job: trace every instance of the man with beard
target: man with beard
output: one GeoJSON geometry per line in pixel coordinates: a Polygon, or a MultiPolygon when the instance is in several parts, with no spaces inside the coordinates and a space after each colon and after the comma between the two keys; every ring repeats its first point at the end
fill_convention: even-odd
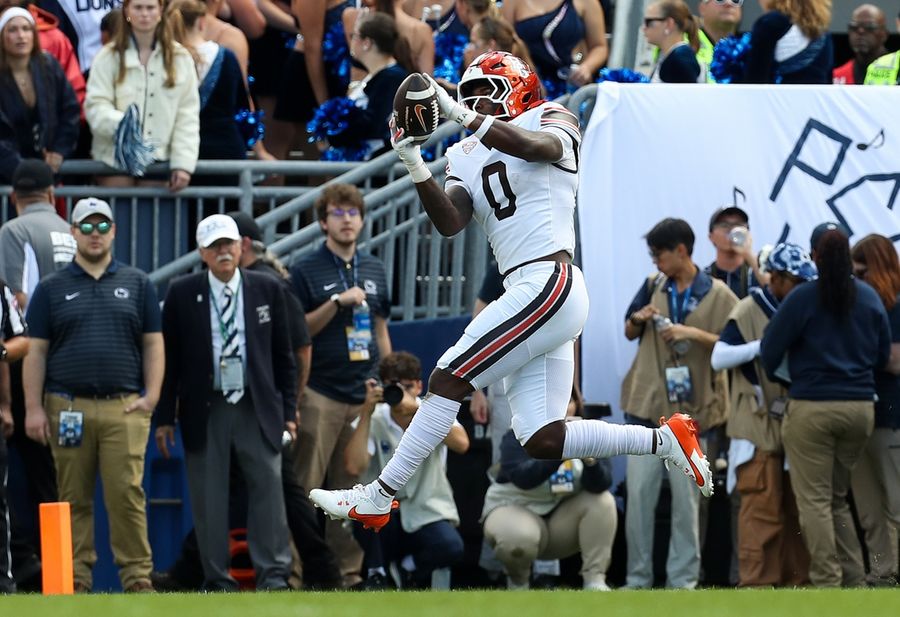
{"type": "Polygon", "coordinates": [[[884,13],[879,7],[869,4],[865,4],[856,8],[852,14],[850,22],[847,27],[849,44],[854,56],[851,60],[833,70],[833,83],[843,85],[862,84],[865,79],[868,66],[879,57],[887,53],[885,46],[888,35],[884,13]]]}
{"type": "Polygon", "coordinates": [[[95,562],[93,506],[96,479],[99,471],[109,520],[110,544],[124,591],[151,591],[150,575],[152,562],[147,532],[145,496],[141,486],[151,417],[159,396],[165,366],[159,309],[155,290],[146,273],[115,261],[111,252],[116,232],[111,208],[106,202],[92,197],[78,201],[73,211],[71,231],[77,246],[73,263],[38,282],[28,306],[27,318],[32,336],[30,351],[24,362],[23,373],[26,412],[25,431],[29,438],[51,447],[56,466],[59,500],[71,503],[75,591],[89,591],[92,586],[92,569],[95,562]]]}
{"type": "Polygon", "coordinates": [[[207,591],[236,591],[239,586],[229,571],[229,471],[232,453],[247,485],[247,537],[258,590],[286,590],[291,558],[281,478],[281,452],[284,431],[296,435],[295,409],[297,372],[289,333],[284,286],[272,276],[240,269],[241,235],[233,218],[217,213],[199,222],[196,237],[199,253],[208,270],[187,275],[171,282],[163,310],[163,331],[166,347],[166,372],[157,412],[156,444],[165,458],[174,441],[175,413],[181,426],[193,518],[207,591]]]}
{"type": "MultiPolygon", "coordinates": [[[[325,188],[314,206],[325,240],[319,249],[308,254],[296,262],[291,271],[292,280],[305,311],[313,348],[309,380],[300,400],[300,429],[295,451],[299,483],[308,489],[323,488],[327,477],[328,488],[355,484],[357,479],[346,472],[343,453],[354,431],[353,425],[366,398],[366,379],[377,376],[378,361],[392,351],[387,326],[390,308],[384,264],[378,258],[358,250],[357,240],[363,227],[365,204],[357,187],[347,184],[337,184],[325,188]]],[[[345,585],[350,586],[361,580],[362,552],[350,533],[339,524],[329,521],[326,535],[341,564],[345,585]]]]}

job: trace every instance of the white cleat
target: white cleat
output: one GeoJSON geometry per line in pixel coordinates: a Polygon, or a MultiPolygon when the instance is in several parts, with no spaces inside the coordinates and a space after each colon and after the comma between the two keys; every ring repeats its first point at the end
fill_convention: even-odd
{"type": "Polygon", "coordinates": [[[672,463],[697,483],[702,495],[710,498],[714,490],[712,472],[708,461],[701,448],[697,437],[698,429],[696,422],[687,414],[677,413],[667,420],[660,418],[660,426],[657,430],[660,440],[656,454],[665,462],[667,467],[672,463]]]}
{"type": "MultiPolygon", "coordinates": [[[[361,522],[365,529],[371,529],[377,532],[388,523],[391,511],[399,507],[399,503],[392,499],[385,508],[377,506],[370,492],[378,489],[359,484],[350,489],[336,490],[313,489],[309,494],[310,500],[333,520],[353,520],[361,522]]],[[[383,497],[391,497],[384,492],[383,497]]]]}

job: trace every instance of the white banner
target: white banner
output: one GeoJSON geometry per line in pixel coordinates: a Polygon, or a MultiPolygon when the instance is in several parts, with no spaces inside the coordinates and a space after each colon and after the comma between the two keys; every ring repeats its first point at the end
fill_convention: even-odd
{"type": "Polygon", "coordinates": [[[695,233],[694,261],[702,268],[713,261],[714,251],[708,237],[709,218],[717,208],[735,203],[749,214],[755,249],[786,239],[807,247],[812,229],[820,222],[839,220],[852,230],[851,243],[872,231],[900,240],[900,87],[656,85],[602,83],[582,145],[581,182],[578,198],[582,261],[592,305],[583,338],[583,382],[586,401],[611,403],[618,417],[619,387],[637,348],[624,337],[625,312],[637,290],[654,268],[643,236],[663,217],[687,219],[695,233]]]}

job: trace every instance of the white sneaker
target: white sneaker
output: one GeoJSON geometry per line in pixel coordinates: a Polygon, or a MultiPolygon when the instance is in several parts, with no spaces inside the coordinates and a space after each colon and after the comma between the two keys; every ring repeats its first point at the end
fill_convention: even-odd
{"type": "Polygon", "coordinates": [[[365,529],[371,529],[377,532],[388,523],[391,511],[399,507],[399,503],[391,498],[387,493],[377,496],[370,493],[377,490],[370,485],[364,486],[359,484],[350,489],[342,490],[333,490],[313,489],[309,495],[311,501],[320,508],[333,520],[355,520],[361,522],[365,529]],[[386,507],[379,507],[376,502],[384,499],[388,500],[386,507]]]}
{"type": "Polygon", "coordinates": [[[583,589],[586,591],[612,591],[605,581],[605,577],[602,577],[591,580],[585,579],[583,582],[583,589]]]}
{"type": "Polygon", "coordinates": [[[667,420],[660,417],[660,427],[657,431],[658,441],[656,454],[665,462],[667,467],[672,463],[697,483],[702,495],[709,498],[712,494],[714,489],[711,469],[708,461],[701,448],[697,437],[698,429],[696,422],[687,414],[676,413],[667,420]]]}

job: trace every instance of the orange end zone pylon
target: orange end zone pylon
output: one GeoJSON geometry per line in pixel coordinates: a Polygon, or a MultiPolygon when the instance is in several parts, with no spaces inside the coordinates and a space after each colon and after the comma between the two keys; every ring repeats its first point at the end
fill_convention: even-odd
{"type": "Polygon", "coordinates": [[[40,503],[40,527],[42,550],[42,586],[44,595],[69,594],[74,594],[73,569],[73,557],[71,523],[70,505],[67,501],[58,503],[40,503]]]}

